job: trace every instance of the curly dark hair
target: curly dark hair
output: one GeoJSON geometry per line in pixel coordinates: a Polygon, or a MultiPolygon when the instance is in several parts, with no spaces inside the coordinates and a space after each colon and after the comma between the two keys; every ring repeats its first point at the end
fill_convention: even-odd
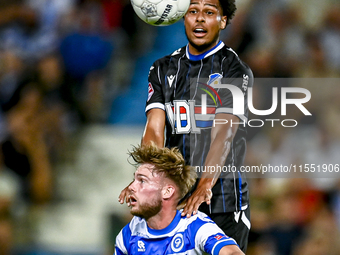
{"type": "Polygon", "coordinates": [[[219,0],[219,2],[221,6],[223,13],[223,15],[227,16],[227,24],[230,24],[231,19],[233,18],[237,9],[236,7],[235,0],[219,0]]]}
{"type": "Polygon", "coordinates": [[[178,148],[161,148],[157,147],[154,143],[150,143],[152,144],[142,146],[134,147],[132,151],[129,152],[129,154],[133,159],[137,166],[146,163],[148,163],[154,166],[153,172],[164,173],[166,177],[172,180],[176,184],[179,189],[179,199],[185,196],[194,184],[196,180],[197,176],[196,172],[192,166],[186,165],[182,155],[178,148]]]}

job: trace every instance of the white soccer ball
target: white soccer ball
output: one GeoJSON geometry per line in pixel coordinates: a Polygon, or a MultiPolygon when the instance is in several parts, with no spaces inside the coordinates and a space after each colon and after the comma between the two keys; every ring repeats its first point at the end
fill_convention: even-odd
{"type": "Polygon", "coordinates": [[[185,14],[190,4],[190,0],[131,0],[131,3],[136,14],[140,18],[147,23],[151,25],[158,26],[165,26],[173,24],[181,19],[185,14]]]}

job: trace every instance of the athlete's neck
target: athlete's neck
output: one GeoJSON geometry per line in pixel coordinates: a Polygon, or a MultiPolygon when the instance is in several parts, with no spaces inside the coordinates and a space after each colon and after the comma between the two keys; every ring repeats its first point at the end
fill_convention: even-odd
{"type": "Polygon", "coordinates": [[[170,225],[171,221],[172,222],[176,215],[176,208],[173,210],[162,210],[156,215],[146,220],[149,228],[159,230],[163,229],[170,225]]]}
{"type": "Polygon", "coordinates": [[[211,44],[207,45],[194,45],[189,42],[188,47],[189,53],[193,55],[199,55],[204,53],[214,48],[219,42],[219,40],[217,40],[217,41],[211,44]]]}

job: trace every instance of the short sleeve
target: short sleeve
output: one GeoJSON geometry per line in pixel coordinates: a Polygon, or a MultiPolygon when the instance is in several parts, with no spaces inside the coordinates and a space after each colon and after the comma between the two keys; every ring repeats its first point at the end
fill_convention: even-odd
{"type": "Polygon", "coordinates": [[[200,250],[212,255],[218,254],[221,248],[227,245],[237,245],[236,241],[232,238],[229,237],[225,235],[221,229],[214,223],[210,222],[203,225],[199,229],[197,232],[195,240],[196,245],[200,248],[200,250]]]}
{"type": "Polygon", "coordinates": [[[128,254],[129,243],[131,235],[131,229],[130,231],[129,225],[126,225],[120,232],[117,236],[116,238],[115,249],[115,255],[128,254]]]}
{"type": "Polygon", "coordinates": [[[148,78],[148,94],[145,111],[146,113],[150,110],[155,108],[159,108],[160,109],[165,110],[164,101],[164,97],[162,89],[162,85],[160,75],[160,70],[159,66],[156,61],[151,67],[150,70],[148,78]]]}

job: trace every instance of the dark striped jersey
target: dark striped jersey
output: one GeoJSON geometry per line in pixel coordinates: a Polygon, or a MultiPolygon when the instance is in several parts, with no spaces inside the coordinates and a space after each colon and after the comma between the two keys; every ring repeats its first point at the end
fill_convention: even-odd
{"type": "Polygon", "coordinates": [[[225,124],[225,120],[216,118],[217,113],[226,113],[236,115],[239,119],[239,125],[224,166],[211,166],[210,170],[220,171],[221,175],[212,190],[213,196],[209,208],[204,202],[199,209],[206,213],[214,213],[238,211],[245,209],[248,205],[248,188],[244,173],[239,171],[244,160],[246,149],[246,127],[248,113],[247,96],[247,88],[253,85],[253,76],[249,67],[241,61],[236,53],[221,41],[215,47],[201,55],[191,55],[188,50],[188,46],[180,48],[171,54],[156,61],[152,66],[149,73],[148,96],[145,112],[158,107],[166,112],[166,130],[165,147],[178,147],[182,153],[187,163],[195,167],[199,175],[203,172],[209,170],[203,165],[210,147],[211,137],[211,130],[213,126],[225,124]]]}
{"type": "Polygon", "coordinates": [[[149,228],[145,220],[139,217],[134,217],[129,224],[124,227],[118,235],[116,239],[115,250],[115,255],[120,255],[127,254],[131,255],[136,254],[150,254],[155,255],[178,254],[198,255],[199,254],[210,254],[217,255],[223,246],[232,245],[237,245],[235,240],[225,235],[221,229],[206,215],[200,212],[190,218],[182,217],[180,211],[178,211],[174,219],[166,228],[158,230],[149,228]]]}

